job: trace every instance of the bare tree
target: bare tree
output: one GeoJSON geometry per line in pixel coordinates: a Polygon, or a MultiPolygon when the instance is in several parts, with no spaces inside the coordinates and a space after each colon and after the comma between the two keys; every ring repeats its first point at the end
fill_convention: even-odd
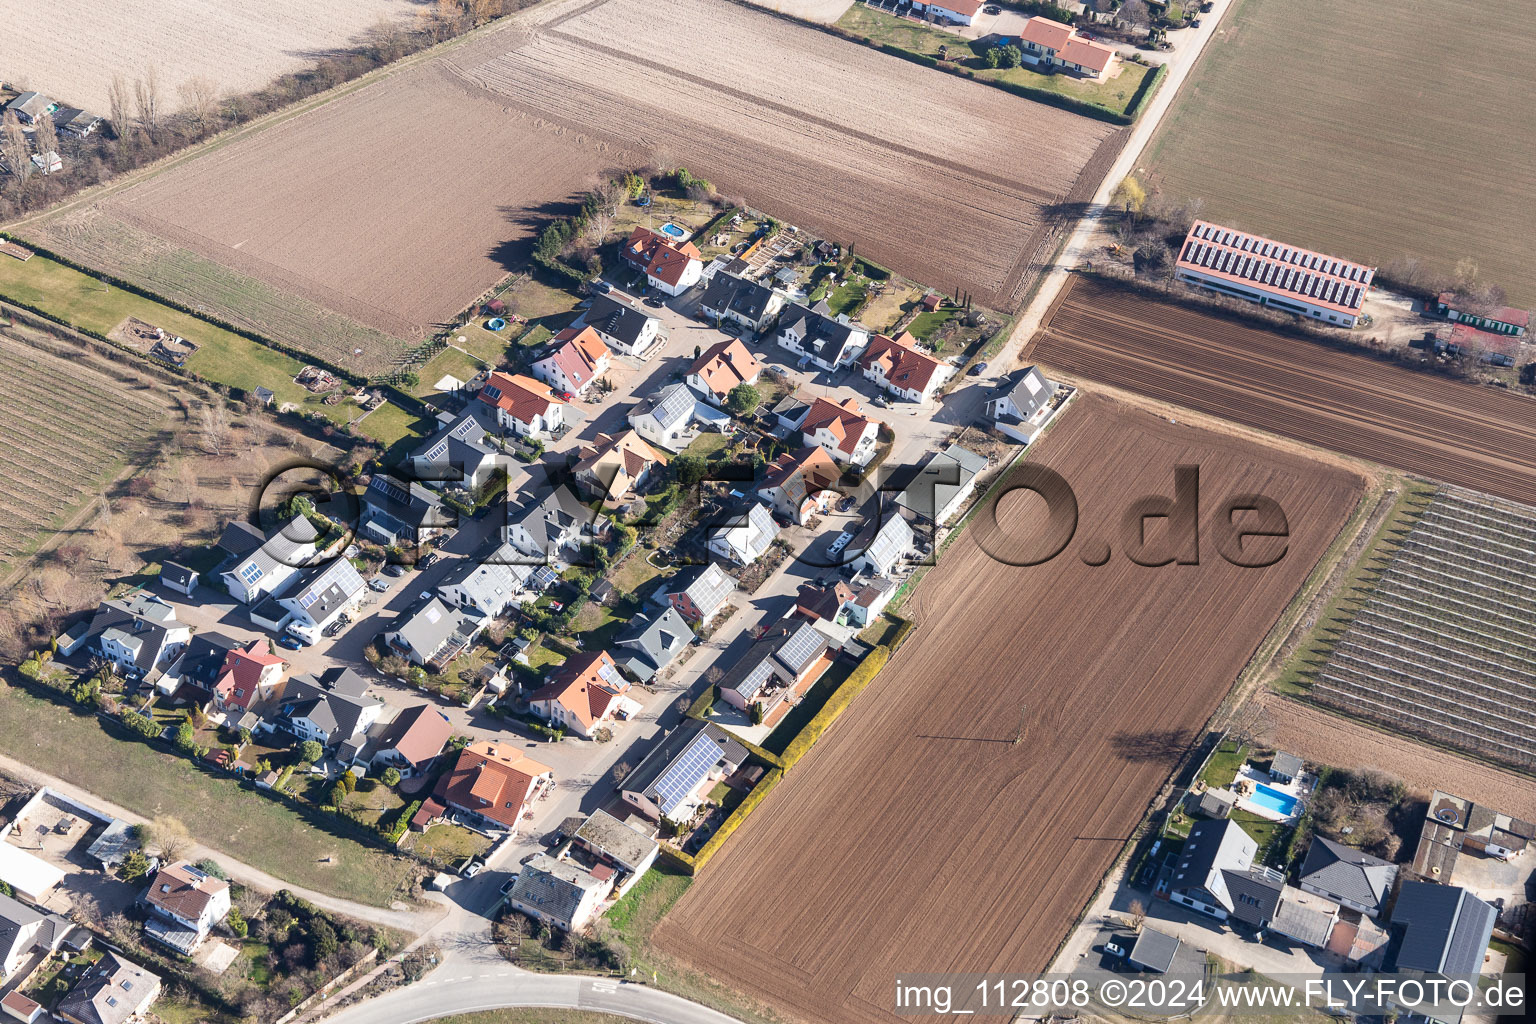
{"type": "Polygon", "coordinates": [[[222,456],[227,453],[230,436],[230,427],[224,406],[221,401],[214,401],[200,408],[199,419],[203,450],[211,455],[222,456]]]}
{"type": "Polygon", "coordinates": [[[1148,28],[1151,23],[1151,15],[1147,4],[1142,0],[1128,0],[1119,8],[1119,20],[1138,28],[1148,28]]]}
{"type": "Polygon", "coordinates": [[[43,156],[44,163],[43,170],[44,174],[51,173],[51,163],[49,154],[57,154],[59,150],[59,141],[56,128],[51,115],[45,114],[36,120],[34,126],[34,137],[35,147],[38,153],[43,156]]]}
{"type": "Polygon", "coordinates": [[[219,88],[213,80],[205,76],[196,76],[183,83],[178,91],[184,106],[196,125],[200,133],[206,132],[217,113],[219,101],[219,88]]]}
{"type": "Polygon", "coordinates": [[[622,784],[632,771],[632,766],[626,761],[620,761],[614,765],[611,771],[610,776],[615,785],[622,784]]]}
{"type": "Polygon", "coordinates": [[[1128,908],[1128,912],[1132,928],[1139,932],[1147,917],[1147,912],[1145,907],[1141,900],[1135,899],[1130,904],[1128,908]]]}
{"type": "Polygon", "coordinates": [[[135,104],[138,123],[152,141],[156,141],[161,117],[161,98],[157,67],[151,64],[135,83],[135,104]]]}
{"type": "Polygon", "coordinates": [[[114,134],[119,139],[126,137],[130,124],[130,90],[127,82],[121,74],[114,74],[108,89],[109,109],[109,116],[114,134]]]}
{"type": "Polygon", "coordinates": [[[32,168],[27,137],[13,111],[6,111],[0,126],[0,152],[9,171],[19,183],[24,183],[30,175],[32,168]]]}
{"type": "Polygon", "coordinates": [[[149,838],[159,851],[163,862],[175,862],[193,846],[189,830],[178,818],[162,816],[154,819],[149,826],[149,838]]]}

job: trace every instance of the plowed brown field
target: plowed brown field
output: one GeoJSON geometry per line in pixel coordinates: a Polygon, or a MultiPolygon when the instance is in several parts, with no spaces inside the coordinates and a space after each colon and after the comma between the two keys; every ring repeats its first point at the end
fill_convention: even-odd
{"type": "Polygon", "coordinates": [[[1023,291],[1034,261],[1050,242],[1050,208],[1091,194],[1124,137],[1115,127],[916,65],[727,0],[568,0],[543,5],[290,116],[275,120],[143,179],[83,198],[21,226],[20,233],[68,256],[361,372],[375,372],[526,259],[528,239],[606,174],[639,166],[686,167],[721,190],[948,293],[960,287],[993,308],[1011,308],[1023,291]]]}
{"type": "MultiPolygon", "coordinates": [[[[799,1018],[829,1024],[887,1024],[903,1019],[892,1010],[893,981],[900,972],[1040,971],[1167,776],[1350,512],[1364,481],[1346,470],[1163,419],[1100,396],[1085,395],[1043,441],[1032,461],[1055,469],[1074,487],[1082,514],[1078,538],[1117,537],[1123,510],[1145,494],[1171,494],[1174,466],[1193,463],[1201,468],[1203,538],[1200,565],[1142,568],[1116,553],[1098,569],[1084,564],[1077,541],[1055,561],[1027,569],[1002,565],[977,546],[987,522],[979,517],[950,548],[909,605],[918,630],[866,692],[734,836],[655,932],[660,948],[799,1018]],[[1208,543],[1209,522],[1219,500],[1238,491],[1271,495],[1284,505],[1293,533],[1287,556],[1268,569],[1240,569],[1223,560],[1208,543]]],[[[997,508],[1003,531],[1025,530],[1038,519],[1030,503],[1005,498],[997,508]]]]}
{"type": "Polygon", "coordinates": [[[1139,295],[1081,277],[1070,283],[1025,355],[1047,367],[1396,468],[1529,503],[1536,503],[1536,401],[1498,389],[1479,387],[1139,295]]]}

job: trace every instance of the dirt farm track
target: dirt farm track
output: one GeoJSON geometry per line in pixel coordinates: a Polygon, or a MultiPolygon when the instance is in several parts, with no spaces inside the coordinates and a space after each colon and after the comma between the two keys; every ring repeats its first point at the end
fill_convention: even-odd
{"type": "Polygon", "coordinates": [[[1088,393],[1041,442],[1031,460],[1061,473],[1076,492],[1081,518],[1076,540],[1057,559],[1029,569],[1004,565],[983,550],[977,539],[1027,535],[1039,522],[1038,509],[1022,496],[1004,496],[993,522],[984,510],[950,548],[907,605],[918,630],[866,692],[746,823],[661,924],[655,936],[662,949],[800,1019],[828,1024],[891,1024],[893,979],[902,972],[1040,971],[1167,776],[1359,499],[1364,481],[1350,471],[1165,419],[1088,393]],[[1200,564],[1141,567],[1124,558],[1118,537],[1123,511],[1144,495],[1171,494],[1175,465],[1200,466],[1203,530],[1200,564]],[[1292,528],[1288,554],[1269,569],[1238,568],[1218,556],[1208,532],[1222,498],[1241,492],[1271,495],[1282,503],[1292,528]],[[1097,568],[1084,563],[1094,538],[1114,538],[1113,556],[1097,568]]]}
{"type": "Polygon", "coordinates": [[[721,191],[947,293],[963,287],[984,305],[1010,310],[1025,290],[1033,259],[1049,242],[1051,207],[1085,197],[1096,187],[1125,134],[1111,125],[928,69],[728,0],[551,0],[286,117],[275,119],[126,186],[108,189],[22,223],[17,232],[70,257],[363,373],[376,372],[527,259],[529,239],[605,176],[639,167],[686,167],[721,191]]]}
{"type": "Polygon", "coordinates": [[[1374,462],[1536,505],[1536,401],[1498,389],[1475,386],[1154,299],[1078,277],[1069,283],[1024,357],[1047,367],[1374,462]]]}

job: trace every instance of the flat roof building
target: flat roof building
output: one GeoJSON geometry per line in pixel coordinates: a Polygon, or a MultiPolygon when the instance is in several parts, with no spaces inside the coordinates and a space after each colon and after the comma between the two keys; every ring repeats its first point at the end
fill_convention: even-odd
{"type": "Polygon", "coordinates": [[[1194,222],[1179,253],[1176,270],[1177,280],[1252,302],[1346,327],[1355,325],[1377,269],[1203,221],[1194,222]]]}

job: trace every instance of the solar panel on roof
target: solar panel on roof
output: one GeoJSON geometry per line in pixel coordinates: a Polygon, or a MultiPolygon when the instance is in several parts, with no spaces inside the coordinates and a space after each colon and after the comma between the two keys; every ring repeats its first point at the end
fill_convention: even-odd
{"type": "Polygon", "coordinates": [[[655,784],[658,805],[663,814],[669,814],[680,805],[720,759],[720,750],[714,740],[705,732],[700,732],[671,765],[664,771],[655,784]]]}
{"type": "Polygon", "coordinates": [[[1270,262],[1267,266],[1264,282],[1267,285],[1272,284],[1279,270],[1278,265],[1270,262]]]}
{"type": "Polygon", "coordinates": [[[1187,240],[1181,255],[1180,259],[1187,261],[1198,244],[1193,241],[1187,240]]]}
{"type": "Polygon", "coordinates": [[[1201,261],[1201,266],[1209,268],[1215,263],[1220,251],[1213,247],[1209,247],[1206,251],[1201,261]]]}
{"type": "Polygon", "coordinates": [[[1347,290],[1346,286],[1342,282],[1333,281],[1329,291],[1329,302],[1336,302],[1341,293],[1347,290]]]}
{"type": "Polygon", "coordinates": [[[1352,286],[1349,291],[1349,295],[1345,304],[1350,308],[1358,308],[1358,300],[1361,290],[1359,286],[1352,286]]]}

